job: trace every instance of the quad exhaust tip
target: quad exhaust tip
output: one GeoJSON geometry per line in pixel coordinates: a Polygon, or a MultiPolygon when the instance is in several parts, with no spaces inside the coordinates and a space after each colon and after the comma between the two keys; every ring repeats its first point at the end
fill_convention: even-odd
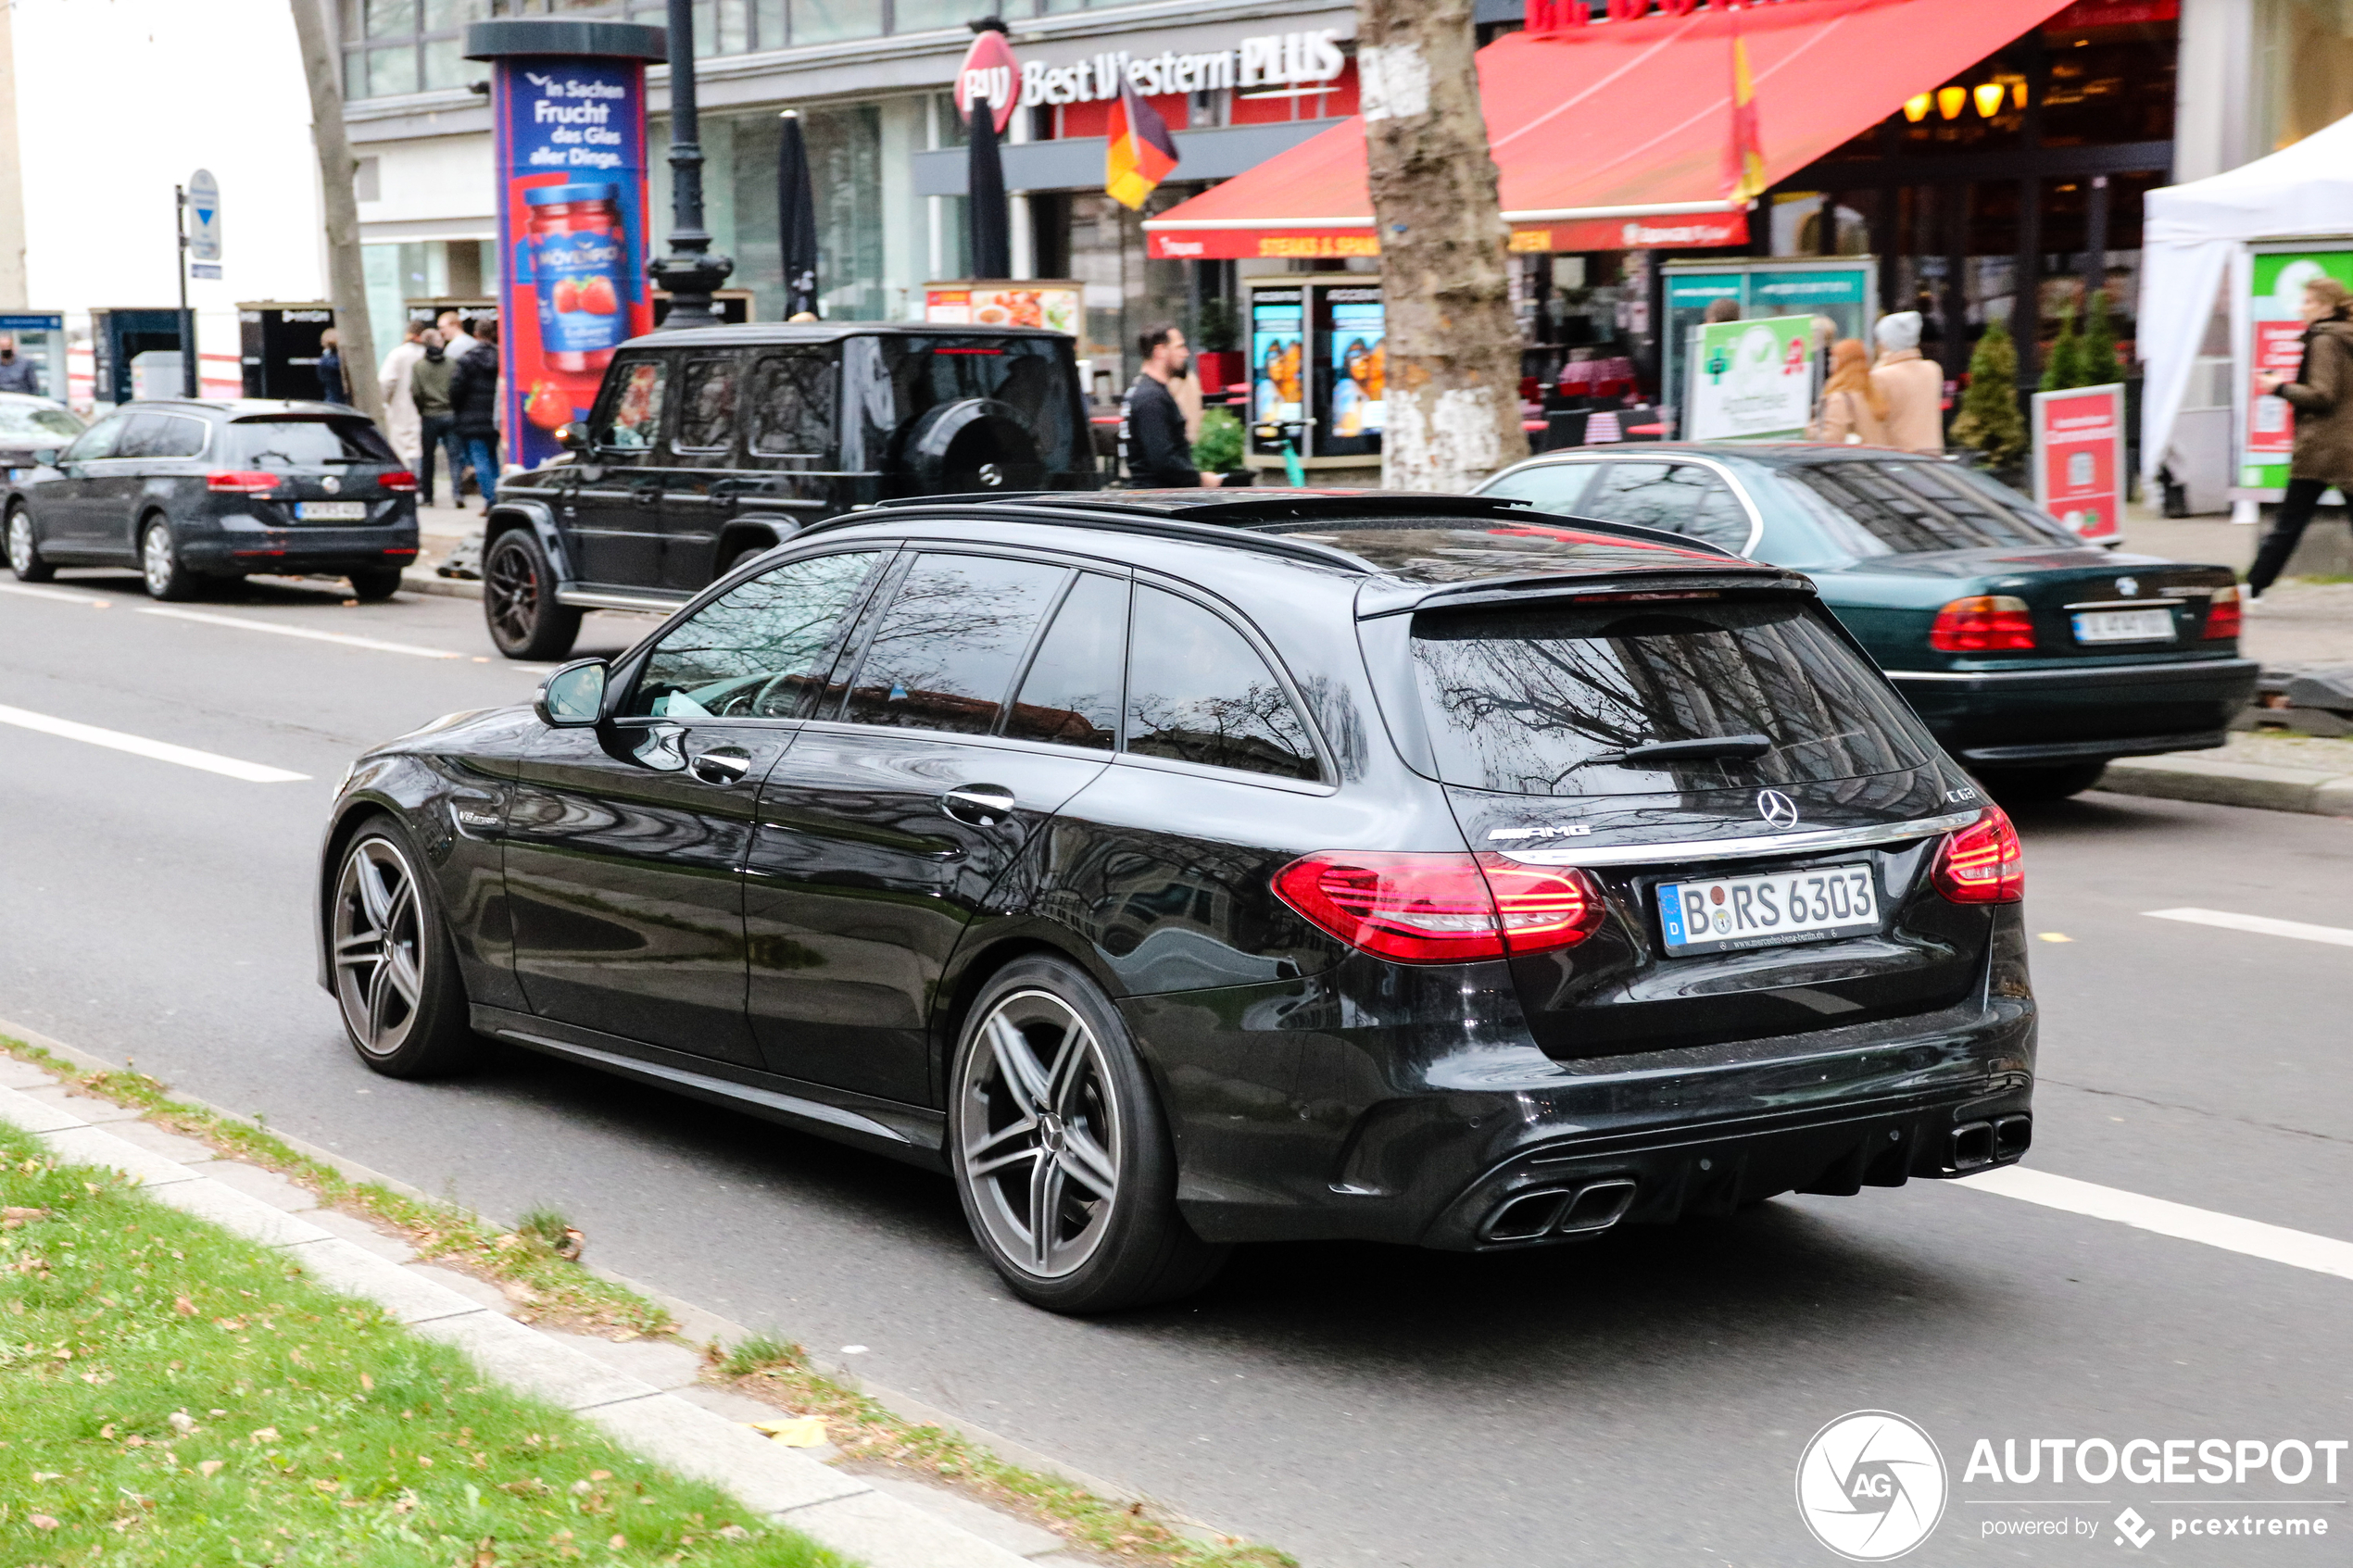
{"type": "Polygon", "coordinates": [[[1954,1128],[1950,1135],[1951,1165],[1956,1172],[1967,1173],[2020,1158],[2032,1144],[2032,1117],[2020,1114],[1962,1124],[1954,1128]]]}
{"type": "Polygon", "coordinates": [[[1593,1234],[1612,1227],[1623,1217],[1636,1195],[1637,1184],[1630,1178],[1618,1177],[1592,1182],[1577,1187],[1546,1187],[1516,1194],[1499,1206],[1481,1229],[1481,1239],[1491,1242],[1528,1242],[1548,1237],[1593,1234]]]}

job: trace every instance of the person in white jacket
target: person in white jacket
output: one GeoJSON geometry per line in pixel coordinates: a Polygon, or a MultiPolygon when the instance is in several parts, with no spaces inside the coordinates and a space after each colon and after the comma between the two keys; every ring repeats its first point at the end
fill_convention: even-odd
{"type": "Polygon", "coordinates": [[[423,358],[424,348],[421,341],[424,325],[412,319],[406,325],[404,341],[385,357],[379,372],[388,436],[397,455],[414,470],[422,458],[422,417],[413,397],[410,380],[414,366],[423,358]]]}

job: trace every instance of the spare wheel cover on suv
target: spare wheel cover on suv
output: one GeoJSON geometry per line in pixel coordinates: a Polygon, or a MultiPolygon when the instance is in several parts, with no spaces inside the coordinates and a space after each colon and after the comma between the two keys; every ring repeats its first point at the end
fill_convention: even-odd
{"type": "Polygon", "coordinates": [[[971,398],[937,406],[910,421],[900,441],[901,460],[921,493],[959,494],[986,490],[1029,491],[1042,488],[1046,470],[1036,441],[1011,405],[993,399],[971,398]]]}

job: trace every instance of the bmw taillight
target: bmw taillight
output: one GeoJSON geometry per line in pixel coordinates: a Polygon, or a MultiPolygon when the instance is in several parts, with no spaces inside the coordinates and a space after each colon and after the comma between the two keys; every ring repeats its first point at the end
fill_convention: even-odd
{"type": "Polygon", "coordinates": [[[208,491],[218,494],[263,495],[275,491],[279,486],[281,476],[273,472],[252,470],[221,470],[208,473],[206,478],[208,491]]]}
{"type": "Polygon", "coordinates": [[[1977,822],[1948,835],[1940,849],[1931,877],[1937,891],[1949,901],[1963,904],[1988,904],[2020,902],[2023,894],[2022,847],[2011,821],[1999,806],[1989,805],[1977,822]]]}
{"type": "Polygon", "coordinates": [[[1326,851],[1305,856],[1279,871],[1271,884],[1278,897],[1308,921],[1346,944],[1396,962],[1431,964],[1472,961],[1575,946],[1599,927],[1605,914],[1602,890],[1579,869],[1523,865],[1495,854],[1326,851]]]}
{"type": "Polygon", "coordinates": [[[378,483],[384,490],[397,494],[413,494],[418,488],[417,476],[410,470],[392,470],[378,475],[378,483]]]}
{"type": "Polygon", "coordinates": [[[2035,647],[2034,633],[2027,605],[2020,598],[2006,596],[1977,596],[1951,601],[1941,608],[1930,632],[1930,646],[1941,651],[1965,653],[2031,651],[2035,647]]]}
{"type": "Polygon", "coordinates": [[[2234,639],[2241,635],[2243,612],[2241,590],[2234,585],[2217,589],[2212,596],[2202,633],[2204,639],[2234,639]]]}

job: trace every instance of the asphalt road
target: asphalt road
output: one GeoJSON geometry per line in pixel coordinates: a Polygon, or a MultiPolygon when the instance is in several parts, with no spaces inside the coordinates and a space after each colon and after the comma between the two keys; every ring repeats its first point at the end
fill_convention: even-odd
{"type": "MultiPolygon", "coordinates": [[[[1209,1295],[1179,1308],[1095,1322],[1062,1321],[1012,1301],[975,1255],[944,1179],[520,1052],[459,1083],[404,1086],[363,1071],[313,980],[306,900],[324,805],[355,751],[447,710],[526,699],[540,671],[491,658],[472,601],[407,598],[371,608],[286,586],[155,614],[130,575],[88,572],[35,594],[0,583],[0,706],[308,776],[262,784],[0,721],[0,1014],[500,1216],[552,1202],[580,1224],[604,1264],[824,1351],[856,1344],[873,1378],[1323,1567],[1834,1562],[1806,1533],[1792,1492],[1798,1456],[1818,1427],[1857,1409],[1899,1411],[1933,1435],[1951,1471],[1951,1506],[1913,1562],[2345,1563],[2353,1553],[2353,1452],[2298,1486],[2257,1472],[2243,1484],[2014,1483],[1963,1475],[1977,1439],[2087,1438],[2353,1438],[2353,1280],[1951,1183],[1775,1202],[1739,1219],[1630,1234],[1570,1250],[1487,1259],[1341,1245],[1248,1248],[1209,1295]],[[2171,1538],[2173,1522],[2221,1514],[2329,1520],[2327,1538],[2171,1538]],[[2110,1522],[2127,1506],[2158,1532],[2137,1549],[2110,1522]],[[2070,1537],[2008,1535],[2018,1521],[2065,1519],[2070,1537]],[[390,648],[272,633],[261,626],[400,645],[390,648]]],[[[2095,796],[2025,815],[2032,931],[2045,1026],[2033,1170],[2353,1243],[2353,947],[2149,918],[2177,906],[2353,928],[2353,822],[2095,796]]],[[[649,622],[597,617],[583,650],[620,647],[649,622]]]]}

